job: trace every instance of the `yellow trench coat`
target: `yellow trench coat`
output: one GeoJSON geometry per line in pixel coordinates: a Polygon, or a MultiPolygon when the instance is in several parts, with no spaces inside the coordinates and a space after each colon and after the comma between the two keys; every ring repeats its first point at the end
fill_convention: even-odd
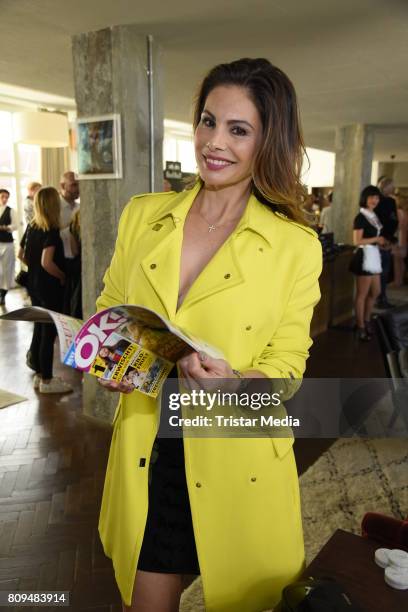
{"type": "MultiPolygon", "coordinates": [[[[178,311],[179,270],[184,220],[199,190],[199,185],[183,193],[148,194],[132,198],[122,214],[114,255],[104,278],[105,287],[97,302],[98,309],[121,303],[136,303],[154,309],[193,334],[220,348],[233,368],[243,370],[254,368],[273,378],[301,378],[311,343],[309,332],[313,308],[320,296],[318,282],[322,260],[320,244],[313,231],[274,213],[252,196],[238,226],[195,281],[178,311]]],[[[232,439],[184,438],[185,465],[194,531],[207,612],[259,612],[278,602],[282,587],[297,577],[304,564],[304,554],[297,473],[290,438],[232,439]]],[[[159,421],[158,407],[155,400],[135,392],[121,396],[114,420],[114,428],[102,502],[99,529],[105,553],[112,558],[116,579],[123,599],[129,606],[148,512],[148,465],[159,421]]]]}

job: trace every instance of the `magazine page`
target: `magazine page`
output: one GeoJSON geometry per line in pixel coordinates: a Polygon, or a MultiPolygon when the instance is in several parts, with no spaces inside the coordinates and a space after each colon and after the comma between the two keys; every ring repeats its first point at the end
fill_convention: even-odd
{"type": "Polygon", "coordinates": [[[106,312],[111,312],[108,327],[104,331],[108,332],[113,322],[113,313],[118,317],[116,329],[121,328],[120,333],[164,358],[175,362],[184,355],[187,350],[205,351],[210,357],[221,359],[225,357],[220,350],[210,345],[203,340],[195,337],[182,328],[171,323],[168,319],[146,307],[135,305],[119,305],[96,314],[85,324],[83,330],[90,322],[95,322],[98,327],[99,322],[106,312]]]}
{"type": "Polygon", "coordinates": [[[117,333],[113,332],[107,338],[90,365],[82,362],[76,362],[76,367],[105,380],[110,380],[127,385],[130,390],[136,390],[156,398],[164,381],[173,367],[173,363],[164,359],[117,333]]]}
{"type": "Polygon", "coordinates": [[[203,351],[215,358],[224,358],[219,350],[196,338],[171,323],[164,317],[145,307],[134,305],[120,305],[98,312],[85,322],[53,311],[38,307],[28,307],[9,313],[0,318],[47,323],[53,321],[57,328],[60,343],[61,361],[66,365],[102,378],[128,384],[131,389],[136,389],[143,393],[156,397],[165,379],[176,362],[189,350],[203,351]]]}
{"type": "Polygon", "coordinates": [[[58,334],[61,361],[65,363],[66,357],[72,350],[75,337],[80,330],[83,324],[82,320],[74,318],[64,314],[40,307],[26,307],[4,314],[0,318],[6,320],[26,321],[30,322],[47,323],[55,322],[58,334]]]}

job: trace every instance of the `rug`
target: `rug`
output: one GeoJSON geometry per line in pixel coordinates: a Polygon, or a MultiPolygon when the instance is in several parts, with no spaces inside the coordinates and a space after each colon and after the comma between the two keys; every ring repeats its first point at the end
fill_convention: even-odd
{"type": "Polygon", "coordinates": [[[18,395],[14,394],[10,392],[0,389],[0,409],[26,400],[28,398],[18,395]]]}
{"type": "MultiPolygon", "coordinates": [[[[366,511],[376,511],[401,519],[408,516],[408,439],[353,439],[339,439],[300,478],[306,557],[308,564],[338,528],[359,534],[361,521],[366,511]]],[[[181,601],[180,612],[205,612],[200,577],[184,593],[181,601]]]]}

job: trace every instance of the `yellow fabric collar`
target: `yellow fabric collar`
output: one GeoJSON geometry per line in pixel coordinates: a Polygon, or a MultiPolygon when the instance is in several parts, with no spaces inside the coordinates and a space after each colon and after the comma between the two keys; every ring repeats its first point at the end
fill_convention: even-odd
{"type": "MultiPolygon", "coordinates": [[[[275,213],[262,203],[252,194],[249,199],[247,206],[235,231],[236,235],[248,229],[260,234],[272,247],[273,243],[273,235],[276,224],[276,217],[275,213]]],[[[189,210],[200,190],[201,185],[198,181],[192,189],[186,190],[180,193],[175,194],[167,200],[165,206],[155,213],[148,221],[149,225],[155,223],[168,216],[172,216],[175,225],[184,222],[189,210]]]]}

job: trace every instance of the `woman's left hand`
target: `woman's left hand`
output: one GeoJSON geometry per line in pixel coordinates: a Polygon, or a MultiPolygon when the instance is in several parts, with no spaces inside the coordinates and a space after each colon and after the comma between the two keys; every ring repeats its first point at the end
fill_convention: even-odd
{"type": "Polygon", "coordinates": [[[203,388],[207,390],[224,388],[224,390],[235,391],[240,387],[240,380],[234,373],[231,367],[227,361],[220,359],[214,359],[202,352],[193,352],[178,361],[180,369],[181,377],[185,379],[187,386],[191,389],[199,389],[203,388]]]}

